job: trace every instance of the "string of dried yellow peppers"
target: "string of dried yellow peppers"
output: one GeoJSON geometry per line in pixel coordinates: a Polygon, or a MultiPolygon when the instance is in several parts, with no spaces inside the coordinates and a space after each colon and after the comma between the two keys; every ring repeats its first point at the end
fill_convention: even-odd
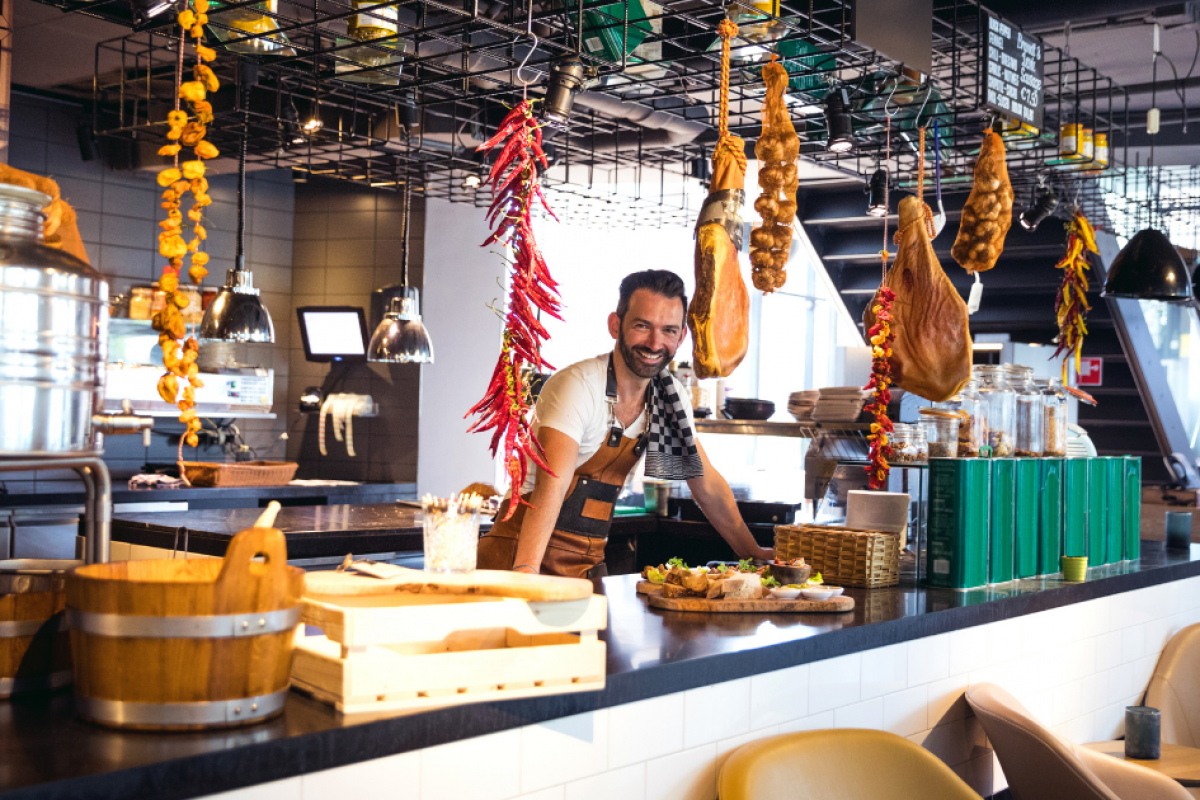
{"type": "MultiPolygon", "coordinates": [[[[872,349],[872,375],[865,389],[873,394],[865,409],[874,419],[870,427],[869,465],[865,468],[871,489],[885,489],[890,468],[889,460],[894,452],[890,440],[894,429],[886,411],[891,400],[890,386],[892,381],[890,362],[895,335],[891,329],[891,308],[896,296],[892,289],[882,285],[871,302],[876,322],[867,332],[872,349]]],[[[880,252],[883,278],[886,278],[888,266],[888,222],[885,214],[883,226],[883,247],[880,252]]],[[[890,116],[887,123],[885,165],[890,159],[890,116]]],[[[884,194],[885,209],[888,202],[888,188],[885,183],[884,194]]]]}
{"type": "Polygon", "coordinates": [[[557,288],[533,236],[531,215],[535,199],[554,217],[543,195],[538,178],[538,165],[549,167],[542,148],[542,129],[534,118],[529,100],[523,100],[505,117],[494,136],[476,149],[483,154],[501,147],[488,179],[492,185],[493,201],[486,218],[495,229],[482,246],[499,242],[508,246],[512,254],[510,285],[501,353],[485,395],[465,416],[478,415],[468,432],[494,431],[490,446],[494,457],[503,445],[504,469],[510,478],[513,498],[505,518],[510,518],[521,501],[521,488],[527,475],[529,459],[549,472],[541,445],[531,431],[529,387],[525,384],[521,369],[527,366],[534,371],[553,368],[542,358],[540,348],[549,335],[536,316],[535,308],[561,320],[557,288]]]}
{"type": "Polygon", "coordinates": [[[164,401],[176,405],[181,411],[179,420],[186,425],[185,442],[196,447],[201,423],[195,411],[195,389],[203,386],[196,361],[200,345],[194,336],[188,336],[182,312],[193,300],[178,289],[184,258],[190,254],[189,278],[197,287],[207,275],[208,254],[198,249],[208,235],[203,225],[203,209],[211,204],[204,161],[219,156],[218,150],[206,140],[207,126],[213,119],[212,106],[206,99],[207,94],[219,90],[219,81],[207,63],[215,59],[216,51],[204,45],[204,26],[207,22],[208,0],[191,0],[191,7],[179,12],[180,42],[177,65],[175,107],[168,115],[168,143],[158,151],[159,155],[172,157],[172,165],[158,173],[157,181],[164,189],[161,206],[167,213],[167,218],[160,222],[159,253],[168,260],[159,279],[159,287],[166,293],[166,307],[153,317],[153,329],[158,331],[166,372],[159,380],[157,390],[164,401]],[[191,81],[182,81],[186,38],[191,35],[196,55],[191,81]],[[185,241],[182,202],[189,191],[194,201],[186,216],[192,225],[190,240],[185,241]],[[191,149],[195,159],[180,162],[180,153],[185,146],[191,149]],[[187,102],[191,115],[181,109],[181,101],[187,102]],[[179,378],[186,381],[181,394],[179,378]]]}
{"type": "Polygon", "coordinates": [[[1084,338],[1087,333],[1086,314],[1091,308],[1087,301],[1086,295],[1089,285],[1087,274],[1091,269],[1085,252],[1098,253],[1093,227],[1083,213],[1077,210],[1068,226],[1067,252],[1055,267],[1064,271],[1063,280],[1056,298],[1056,315],[1059,328],[1058,345],[1051,359],[1064,355],[1062,363],[1062,379],[1065,386],[1068,381],[1068,366],[1073,354],[1077,374],[1079,369],[1081,352],[1084,338]]]}

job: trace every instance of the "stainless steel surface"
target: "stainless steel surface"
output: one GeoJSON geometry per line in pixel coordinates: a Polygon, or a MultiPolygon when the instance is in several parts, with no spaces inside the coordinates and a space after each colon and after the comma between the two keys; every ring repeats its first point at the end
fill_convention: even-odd
{"type": "Polygon", "coordinates": [[[15,573],[25,575],[46,575],[67,570],[80,565],[83,561],[77,560],[43,559],[8,559],[0,561],[0,574],[15,573]]]}
{"type": "Polygon", "coordinates": [[[107,333],[107,283],[101,275],[79,259],[42,244],[42,208],[50,202],[49,196],[21,187],[0,184],[0,409],[4,410],[5,424],[0,427],[0,457],[76,455],[94,452],[90,432],[93,414],[101,410],[107,333]]]}
{"type": "Polygon", "coordinates": [[[199,337],[202,341],[209,340],[266,343],[274,342],[274,329],[271,317],[252,282],[251,271],[234,269],[227,272],[227,280],[206,310],[200,326],[199,337]]]}
{"type": "Polygon", "coordinates": [[[75,469],[84,481],[87,498],[84,563],[107,563],[111,557],[112,487],[110,474],[104,461],[96,456],[81,457],[8,460],[0,459],[0,472],[63,468],[75,469]]]}
{"type": "Polygon", "coordinates": [[[86,718],[115,725],[188,725],[248,722],[269,716],[283,709],[288,690],[284,689],[267,695],[222,701],[167,703],[151,703],[108,700],[75,695],[76,709],[86,718]]]}
{"type": "Polygon", "coordinates": [[[88,612],[72,608],[67,609],[67,618],[71,628],[97,636],[139,638],[233,638],[277,633],[295,628],[300,622],[301,606],[268,612],[205,616],[139,616],[88,612]]]}
{"type": "Polygon", "coordinates": [[[697,419],[695,423],[698,432],[742,435],[771,436],[814,439],[823,436],[841,436],[865,438],[869,432],[869,423],[796,422],[781,422],[738,420],[697,419]]]}
{"type": "Polygon", "coordinates": [[[143,431],[152,429],[154,424],[153,418],[147,415],[131,414],[97,414],[92,417],[93,430],[97,433],[111,435],[120,435],[139,434],[143,431]]]}

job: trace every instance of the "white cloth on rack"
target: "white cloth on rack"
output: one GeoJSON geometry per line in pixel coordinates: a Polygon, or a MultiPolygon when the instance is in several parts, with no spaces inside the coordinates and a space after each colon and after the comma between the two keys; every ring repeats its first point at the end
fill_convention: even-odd
{"type": "Polygon", "coordinates": [[[319,450],[322,455],[327,455],[325,437],[326,417],[332,415],[334,437],[338,442],[345,440],[348,454],[352,457],[356,455],[353,445],[352,416],[368,414],[374,409],[373,397],[366,395],[335,393],[327,396],[321,406],[319,436],[319,450]]]}

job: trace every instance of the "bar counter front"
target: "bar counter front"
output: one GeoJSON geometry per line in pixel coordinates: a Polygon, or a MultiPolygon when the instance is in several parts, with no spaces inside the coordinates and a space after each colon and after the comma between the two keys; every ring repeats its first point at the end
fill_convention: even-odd
{"type": "Polygon", "coordinates": [[[970,683],[993,682],[1013,692],[1047,725],[1078,743],[1120,736],[1124,707],[1137,702],[1170,635],[1200,620],[1200,544],[1185,552],[1144,541],[1141,560],[1092,569],[1083,584],[1041,578],[967,592],[913,587],[846,590],[856,600],[854,611],[836,614],[711,614],[655,610],[635,590],[637,575],[610,576],[602,584],[609,603],[606,686],[602,691],[463,705],[388,717],[344,717],[325,704],[292,690],[283,715],[260,725],[214,733],[142,733],[110,731],[75,719],[71,692],[0,702],[0,798],[191,798],[238,790],[236,800],[300,800],[328,790],[331,796],[484,800],[621,797],[714,800],[718,767],[733,748],[764,735],[817,728],[850,727],[885,729],[908,737],[936,754],[985,797],[1006,785],[980,728],[961,697],[970,683]]]}

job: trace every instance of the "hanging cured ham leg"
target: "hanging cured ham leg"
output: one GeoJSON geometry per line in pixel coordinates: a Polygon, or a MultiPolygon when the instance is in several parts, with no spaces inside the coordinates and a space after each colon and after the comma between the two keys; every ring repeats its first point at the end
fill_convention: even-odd
{"type": "Polygon", "coordinates": [[[695,256],[696,291],[688,311],[688,324],[692,333],[695,375],[702,379],[730,376],[747,353],[749,341],[749,295],[741,273],[738,257],[742,224],[738,213],[743,202],[746,162],[743,140],[729,133],[727,127],[729,39],[737,35],[737,27],[725,19],[718,28],[723,44],[720,122],[721,138],[713,156],[713,177],[709,193],[697,224],[695,256]]]}
{"type": "MultiPolygon", "coordinates": [[[[894,385],[932,401],[945,401],[959,391],[970,378],[971,360],[971,341],[966,304],[943,271],[932,248],[929,231],[931,215],[925,203],[916,197],[908,196],[899,203],[899,230],[896,235],[897,255],[883,282],[883,287],[889,288],[897,294],[891,310],[891,329],[895,337],[890,364],[894,385]]],[[[863,315],[867,330],[876,324],[872,301],[863,315]]]]}

